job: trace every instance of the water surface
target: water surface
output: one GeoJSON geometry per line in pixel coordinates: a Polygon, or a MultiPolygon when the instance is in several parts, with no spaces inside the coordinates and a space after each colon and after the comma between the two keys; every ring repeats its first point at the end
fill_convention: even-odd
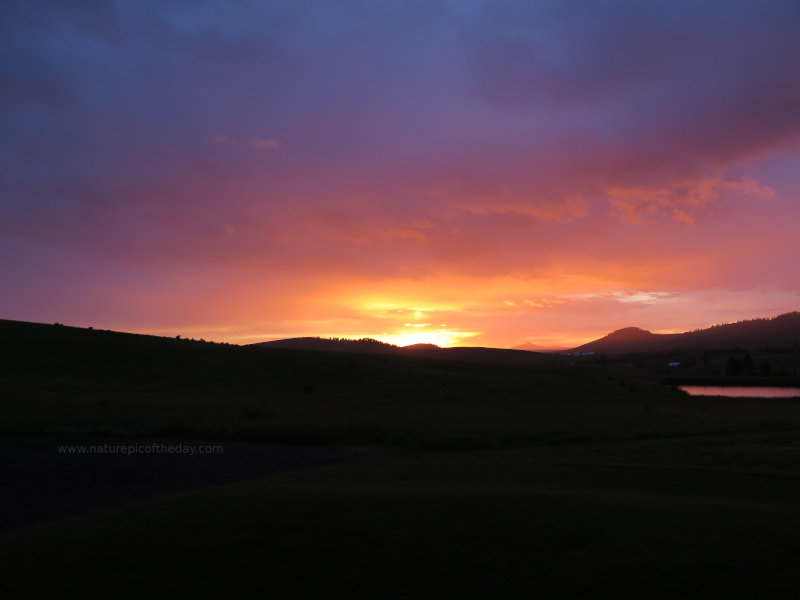
{"type": "Polygon", "coordinates": [[[735,386],[709,386],[688,385],[677,387],[692,396],[715,396],[738,397],[776,398],[793,397],[800,397],[800,388],[794,387],[771,387],[763,386],[757,387],[735,386]]]}

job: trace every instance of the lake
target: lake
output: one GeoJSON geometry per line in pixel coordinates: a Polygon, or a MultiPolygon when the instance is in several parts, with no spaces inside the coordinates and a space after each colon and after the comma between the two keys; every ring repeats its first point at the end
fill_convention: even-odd
{"type": "Polygon", "coordinates": [[[772,387],[762,386],[758,387],[732,386],[705,386],[688,385],[677,387],[692,396],[715,396],[738,397],[778,398],[793,397],[800,397],[800,388],[794,387],[772,387]]]}

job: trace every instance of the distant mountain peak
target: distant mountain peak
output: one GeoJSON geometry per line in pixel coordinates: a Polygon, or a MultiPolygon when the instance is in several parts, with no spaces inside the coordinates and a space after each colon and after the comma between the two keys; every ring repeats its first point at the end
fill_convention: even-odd
{"type": "Polygon", "coordinates": [[[548,353],[560,352],[566,349],[566,347],[556,346],[547,346],[536,344],[529,342],[527,342],[520,345],[516,346],[510,349],[517,350],[522,350],[531,352],[548,353]]]}
{"type": "Polygon", "coordinates": [[[530,342],[527,342],[520,345],[514,347],[511,349],[520,350],[533,351],[537,351],[542,349],[545,347],[538,345],[534,344],[530,342]]]}
{"type": "Polygon", "coordinates": [[[653,333],[648,330],[636,327],[628,327],[616,330],[601,339],[615,340],[634,339],[639,340],[637,339],[649,338],[654,335],[653,333]]]}

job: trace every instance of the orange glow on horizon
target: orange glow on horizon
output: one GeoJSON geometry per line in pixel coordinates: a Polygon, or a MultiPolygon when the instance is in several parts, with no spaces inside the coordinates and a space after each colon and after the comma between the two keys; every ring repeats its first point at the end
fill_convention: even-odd
{"type": "Polygon", "coordinates": [[[434,330],[430,331],[421,331],[401,332],[393,334],[383,334],[374,337],[381,341],[403,347],[418,344],[433,344],[441,347],[445,347],[469,345],[466,341],[470,338],[479,335],[477,332],[466,332],[439,330],[434,330]]]}
{"type": "MultiPolygon", "coordinates": [[[[297,289],[292,304],[264,289],[250,296],[224,293],[218,303],[214,291],[207,293],[209,312],[166,320],[157,327],[140,328],[137,323],[86,322],[74,324],[127,331],[245,344],[297,337],[346,338],[350,339],[371,338],[396,345],[433,344],[441,347],[464,346],[511,348],[529,343],[542,349],[573,348],[624,327],[634,326],[660,333],[681,332],[765,315],[764,311],[755,309],[763,300],[763,293],[747,291],[719,293],[676,291],[674,287],[629,286],[613,273],[604,279],[598,270],[586,276],[578,275],[589,270],[575,267],[566,275],[540,273],[538,278],[519,276],[445,275],[420,279],[394,278],[372,281],[354,277],[324,284],[310,293],[297,289]]],[[[777,305],[766,316],[789,312],[780,305],[790,306],[794,293],[772,294],[777,305]]]]}

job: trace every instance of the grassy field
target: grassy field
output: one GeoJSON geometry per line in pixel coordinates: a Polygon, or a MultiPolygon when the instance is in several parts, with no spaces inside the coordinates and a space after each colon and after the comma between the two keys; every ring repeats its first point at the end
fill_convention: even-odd
{"type": "Polygon", "coordinates": [[[237,439],[365,449],[363,458],[337,465],[157,497],[120,507],[7,533],[0,537],[0,596],[12,598],[109,596],[310,598],[343,594],[401,598],[438,597],[535,597],[760,598],[794,597],[800,578],[795,562],[800,550],[800,402],[789,400],[689,398],[657,381],[593,367],[480,365],[413,358],[271,350],[5,322],[0,327],[3,336],[1,430],[7,433],[127,434],[133,437],[176,434],[224,440],[237,439]]]}
{"type": "MultiPolygon", "coordinates": [[[[705,456],[704,465],[687,464],[684,443],[630,443],[602,448],[583,445],[561,448],[431,453],[394,452],[340,466],[162,497],[4,536],[0,560],[11,577],[3,577],[0,587],[8,598],[97,595],[134,599],[156,591],[158,596],[302,598],[354,594],[393,598],[420,597],[563,597],[636,595],[649,598],[708,597],[764,598],[793,597],[800,579],[797,569],[800,482],[785,465],[731,467],[725,448],[731,438],[719,436],[692,443],[698,453],[717,446],[720,456],[705,456]]],[[[770,439],[752,440],[764,448],[770,439]]]]}

